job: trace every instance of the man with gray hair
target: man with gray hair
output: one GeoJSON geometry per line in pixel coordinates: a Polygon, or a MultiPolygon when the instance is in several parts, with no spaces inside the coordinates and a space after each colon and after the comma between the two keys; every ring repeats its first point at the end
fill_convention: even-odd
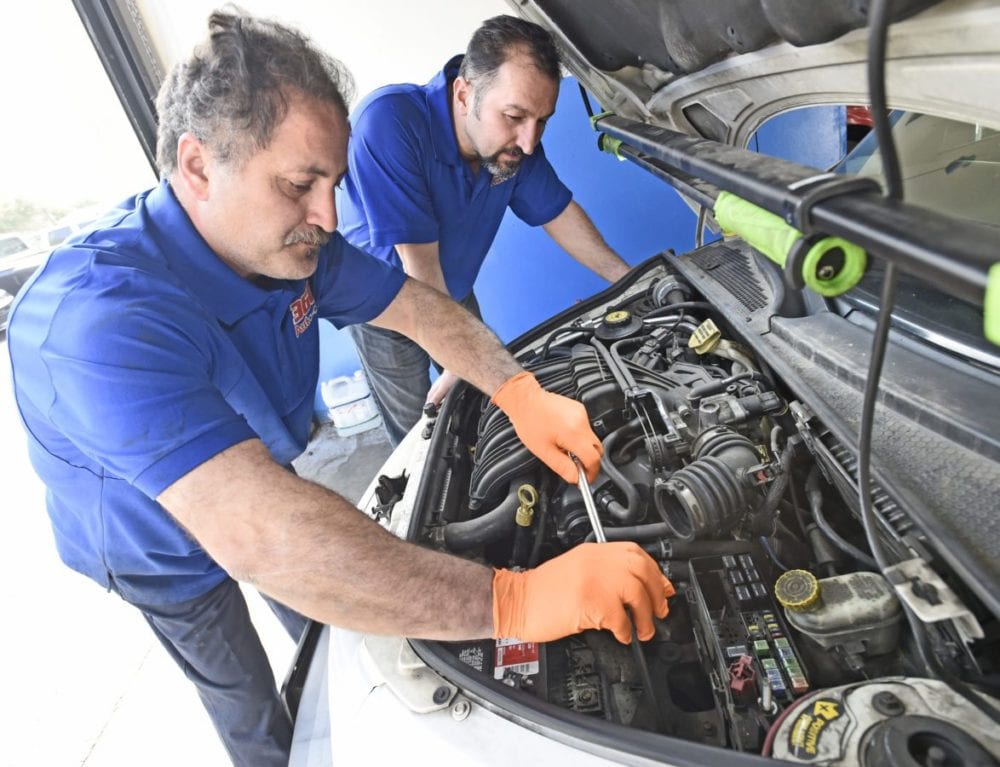
{"type": "MultiPolygon", "coordinates": [[[[486,20],[471,38],[464,56],[453,57],[427,85],[391,85],[372,92],[353,112],[348,176],[339,200],[341,231],[351,244],[405,270],[408,275],[459,301],[479,317],[473,285],[508,207],[528,225],[541,226],[575,260],[609,281],[620,279],[630,268],[607,244],[549,164],[540,142],[547,120],[553,115],[560,82],[559,54],[549,33],[536,24],[511,16],[500,16],[486,20]]],[[[448,371],[430,388],[428,354],[404,335],[368,323],[351,326],[350,330],[392,443],[396,445],[419,418],[426,400],[439,402],[455,377],[448,371]]]]}
{"type": "Polygon", "coordinates": [[[483,325],[444,295],[350,245],[337,234],[333,192],[347,167],[346,78],[342,68],[292,29],[230,11],[211,15],[208,39],[170,73],[159,96],[161,184],[127,201],[96,229],[55,250],[17,298],[8,333],[14,388],[34,467],[47,487],[47,507],[61,559],[139,609],[155,634],[196,688],[235,765],[285,765],[290,751],[291,723],[236,581],[257,587],[295,638],[308,618],[373,633],[455,640],[495,636],[543,642],[587,628],[607,628],[627,642],[630,608],[641,638],[653,635],[652,615],[665,616],[671,587],[653,561],[635,544],[584,545],[526,572],[499,571],[398,540],[334,492],[295,476],[289,464],[307,445],[318,366],[318,316],[342,325],[368,321],[407,335],[487,394],[507,413],[524,443],[568,482],[577,479],[569,450],[595,475],[602,451],[581,404],[544,391],[483,325]],[[391,561],[393,578],[372,577],[391,561]]]}

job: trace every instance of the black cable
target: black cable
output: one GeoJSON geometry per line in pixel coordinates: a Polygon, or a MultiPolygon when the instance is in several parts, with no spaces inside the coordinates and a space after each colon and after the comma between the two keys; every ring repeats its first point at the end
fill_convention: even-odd
{"type": "Polygon", "coordinates": [[[707,311],[716,312],[717,310],[713,305],[707,302],[693,301],[685,301],[661,306],[646,313],[642,318],[643,320],[650,319],[672,313],[677,310],[684,309],[699,309],[707,311]]]}
{"type": "MultiPolygon", "coordinates": [[[[884,572],[889,566],[886,552],[876,528],[877,523],[871,501],[871,440],[878,385],[884,360],[895,297],[896,276],[893,264],[888,262],[885,271],[878,318],[873,340],[864,394],[858,444],[858,486],[859,502],[867,541],[880,570],[884,572]]],[[[886,185],[886,195],[889,199],[901,200],[903,191],[896,150],[887,116],[887,104],[884,77],[887,32],[892,0],[873,0],[869,7],[869,28],[867,73],[874,130],[879,144],[886,185]]]]}
{"type": "Polygon", "coordinates": [[[570,327],[559,328],[550,333],[546,341],[540,354],[541,359],[547,358],[554,341],[558,336],[573,333],[580,333],[586,335],[593,335],[594,331],[592,328],[570,326],[570,327]]]}
{"type": "Polygon", "coordinates": [[[698,248],[702,247],[704,238],[704,229],[706,221],[707,211],[707,207],[703,205],[700,206],[696,224],[695,243],[695,247],[698,248]]]}
{"type": "Polygon", "coordinates": [[[761,535],[759,537],[759,541],[766,554],[779,569],[784,572],[788,571],[790,568],[783,564],[774,549],[770,541],[767,536],[761,535]]]}
{"type": "Polygon", "coordinates": [[[873,569],[881,569],[875,559],[863,552],[837,533],[826,519],[822,512],[822,492],[819,486],[820,471],[818,465],[812,468],[807,478],[805,489],[812,516],[816,524],[828,541],[866,567],[873,569]]]}
{"type": "Polygon", "coordinates": [[[584,86],[579,82],[578,85],[584,104],[586,110],[589,118],[593,118],[594,112],[590,102],[588,94],[584,86]]]}
{"type": "MultiPolygon", "coordinates": [[[[863,402],[858,444],[858,493],[865,533],[873,555],[883,575],[890,565],[876,527],[877,523],[871,501],[871,441],[877,390],[885,355],[895,298],[897,276],[895,265],[889,261],[885,267],[878,319],[873,340],[863,402]]],[[[888,104],[885,87],[885,55],[892,0],[873,0],[869,6],[869,27],[867,72],[873,125],[881,155],[887,199],[903,200],[903,188],[898,156],[888,116],[888,104]]],[[[1000,712],[981,698],[959,678],[946,669],[926,647],[925,627],[913,613],[911,607],[903,600],[904,613],[912,631],[924,668],[938,677],[994,721],[1000,723],[1000,712]]]]}

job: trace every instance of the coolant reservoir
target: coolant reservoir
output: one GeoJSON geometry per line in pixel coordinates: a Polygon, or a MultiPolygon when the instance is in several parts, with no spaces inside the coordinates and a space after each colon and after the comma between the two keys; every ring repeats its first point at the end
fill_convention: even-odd
{"type": "Polygon", "coordinates": [[[793,570],[783,574],[775,585],[775,596],[785,609],[786,617],[791,625],[826,649],[843,646],[851,652],[878,655],[895,650],[898,641],[901,607],[891,587],[881,574],[870,572],[858,572],[817,580],[809,572],[793,570]]]}

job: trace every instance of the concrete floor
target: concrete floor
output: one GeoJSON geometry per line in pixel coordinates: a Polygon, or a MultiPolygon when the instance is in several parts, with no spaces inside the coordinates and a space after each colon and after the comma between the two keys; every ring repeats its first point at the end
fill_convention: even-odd
{"type": "MultiPolygon", "coordinates": [[[[0,766],[75,765],[97,767],[224,766],[230,764],[193,689],[154,638],[139,614],[112,594],[65,567],[58,559],[44,507],[44,490],[28,463],[23,436],[12,399],[5,337],[0,344],[0,432],[3,436],[0,471],[3,494],[0,534],[6,550],[0,560],[0,599],[6,614],[0,634],[0,655],[4,660],[3,738],[0,742],[0,766]]],[[[321,428],[296,466],[300,474],[334,488],[355,502],[391,451],[381,429],[339,439],[330,425],[321,428]]],[[[248,591],[250,608],[280,684],[291,662],[294,646],[256,592],[248,591]]]]}

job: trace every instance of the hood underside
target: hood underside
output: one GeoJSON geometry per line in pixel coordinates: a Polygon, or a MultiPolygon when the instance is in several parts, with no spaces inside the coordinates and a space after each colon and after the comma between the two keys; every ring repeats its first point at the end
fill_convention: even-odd
{"type": "MultiPolygon", "coordinates": [[[[552,30],[561,46],[566,66],[609,112],[742,147],[766,118],[787,110],[816,104],[868,104],[865,72],[867,3],[860,0],[832,0],[820,3],[791,0],[529,0],[513,3],[519,14],[552,30]]],[[[889,106],[1000,129],[1000,57],[996,43],[1000,29],[1000,6],[983,0],[896,0],[889,35],[886,72],[889,106]]]]}

